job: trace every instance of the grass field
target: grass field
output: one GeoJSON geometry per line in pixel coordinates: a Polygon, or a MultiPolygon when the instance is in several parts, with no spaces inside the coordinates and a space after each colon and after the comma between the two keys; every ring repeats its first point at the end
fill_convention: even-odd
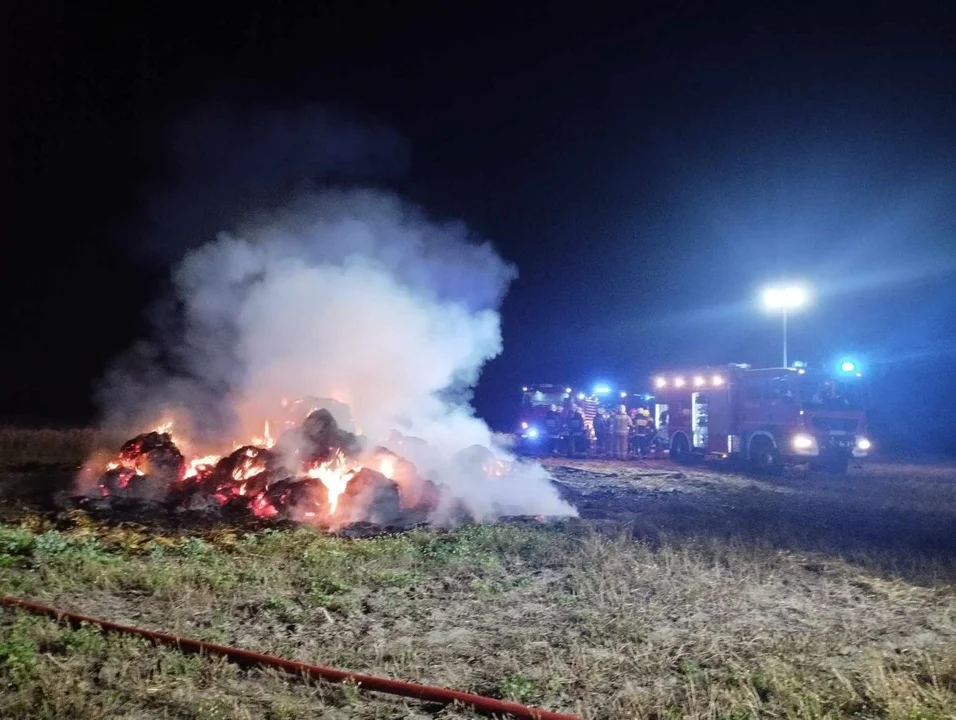
{"type": "MultiPolygon", "coordinates": [[[[552,469],[565,492],[582,509],[582,519],[546,524],[523,522],[352,540],[317,534],[309,529],[170,529],[158,521],[146,525],[106,524],[77,511],[42,511],[9,492],[0,530],[0,591],[108,619],[336,667],[504,697],[593,718],[946,718],[956,716],[956,554],[953,547],[956,477],[952,469],[885,466],[854,472],[845,480],[793,476],[768,482],[706,470],[580,462],[556,464],[552,469]]],[[[99,718],[469,718],[478,716],[464,708],[439,708],[341,686],[308,683],[259,670],[242,670],[219,659],[186,656],[133,639],[102,635],[91,628],[71,630],[50,621],[3,610],[0,620],[0,717],[99,718]]],[[[23,474],[0,479],[0,490],[23,484],[23,474]]]]}

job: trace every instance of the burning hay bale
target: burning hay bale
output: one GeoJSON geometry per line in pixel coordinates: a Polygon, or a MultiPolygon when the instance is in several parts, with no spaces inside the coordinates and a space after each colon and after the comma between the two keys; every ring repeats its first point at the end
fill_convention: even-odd
{"type": "Polygon", "coordinates": [[[138,436],[125,443],[121,448],[119,456],[119,461],[122,466],[140,470],[145,474],[160,480],[169,480],[177,478],[182,469],[184,462],[184,457],[177,447],[169,433],[152,431],[138,436]]]}
{"type": "Polygon", "coordinates": [[[305,459],[312,461],[321,461],[328,460],[337,451],[350,455],[359,451],[361,446],[356,435],[340,429],[333,416],[329,410],[323,408],[312,412],[307,417],[300,428],[306,455],[305,459]]]}
{"type": "Polygon", "coordinates": [[[213,470],[203,482],[207,487],[239,484],[240,495],[252,495],[264,490],[275,481],[289,477],[294,473],[282,467],[277,455],[268,449],[247,445],[237,449],[227,456],[218,461],[213,470]]]}
{"type": "Polygon", "coordinates": [[[420,475],[415,465],[407,460],[385,448],[380,447],[375,450],[373,464],[383,476],[394,482],[398,488],[401,507],[406,510],[417,509],[430,514],[437,508],[439,491],[436,484],[420,475]]]}
{"type": "Polygon", "coordinates": [[[266,491],[265,498],[272,507],[282,508],[282,514],[284,518],[295,522],[316,522],[330,514],[329,492],[324,485],[302,478],[291,477],[279,481],[269,486],[266,491]]]}
{"type": "Polygon", "coordinates": [[[395,525],[402,519],[403,511],[398,484],[377,471],[367,468],[362,468],[352,478],[343,492],[340,502],[345,512],[353,513],[355,509],[361,509],[361,517],[354,517],[355,520],[367,520],[384,525],[395,525]]]}
{"type": "Polygon", "coordinates": [[[164,489],[180,477],[186,460],[168,433],[153,431],[132,438],[123,445],[115,461],[108,464],[105,472],[99,481],[99,485],[104,495],[127,498],[153,499],[161,495],[164,489]]]}

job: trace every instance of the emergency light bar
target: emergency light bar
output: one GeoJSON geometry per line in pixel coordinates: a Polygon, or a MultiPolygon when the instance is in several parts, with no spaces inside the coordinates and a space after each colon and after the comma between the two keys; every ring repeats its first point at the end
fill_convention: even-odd
{"type": "Polygon", "coordinates": [[[850,355],[841,357],[835,364],[839,373],[844,376],[854,376],[859,378],[863,376],[864,364],[859,358],[850,355]]]}
{"type": "MultiPolygon", "coordinates": [[[[654,385],[656,389],[664,389],[670,386],[677,388],[683,388],[687,383],[686,377],[680,376],[676,376],[670,379],[663,376],[657,376],[654,381],[654,385]]],[[[709,378],[709,384],[713,387],[721,387],[725,382],[724,376],[718,375],[714,375],[709,378]]],[[[708,383],[708,379],[703,376],[698,375],[693,377],[693,386],[699,388],[706,386],[708,383]]]]}

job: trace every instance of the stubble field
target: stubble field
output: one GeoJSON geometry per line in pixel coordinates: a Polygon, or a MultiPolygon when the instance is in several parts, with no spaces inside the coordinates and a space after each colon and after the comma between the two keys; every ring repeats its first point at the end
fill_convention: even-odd
{"type": "MultiPolygon", "coordinates": [[[[149,517],[109,521],[51,505],[50,498],[69,483],[71,452],[45,437],[45,449],[9,435],[0,438],[0,592],[112,620],[335,667],[513,699],[590,718],[944,718],[956,715],[956,469],[942,465],[877,464],[852,470],[847,478],[791,473],[768,481],[716,469],[675,467],[665,462],[548,461],[556,482],[581,513],[580,519],[547,523],[525,520],[445,531],[426,529],[367,539],[325,536],[306,528],[176,524],[149,517]]],[[[217,658],[187,656],[131,638],[106,635],[4,610],[0,616],[0,718],[476,718],[467,708],[431,706],[342,686],[306,682],[262,670],[241,669],[217,658]]]]}

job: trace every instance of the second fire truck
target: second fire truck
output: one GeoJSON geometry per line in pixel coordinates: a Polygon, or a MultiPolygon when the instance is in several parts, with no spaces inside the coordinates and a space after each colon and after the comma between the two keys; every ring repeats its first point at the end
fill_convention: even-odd
{"type": "Polygon", "coordinates": [[[839,473],[846,472],[850,459],[867,457],[872,443],[867,439],[864,389],[859,375],[845,363],[843,374],[833,375],[801,367],[755,369],[743,363],[720,367],[707,367],[663,373],[654,378],[656,402],[655,424],[669,436],[670,456],[676,462],[685,462],[695,456],[743,461],[753,469],[767,472],[776,470],[785,465],[806,464],[839,473]]]}

